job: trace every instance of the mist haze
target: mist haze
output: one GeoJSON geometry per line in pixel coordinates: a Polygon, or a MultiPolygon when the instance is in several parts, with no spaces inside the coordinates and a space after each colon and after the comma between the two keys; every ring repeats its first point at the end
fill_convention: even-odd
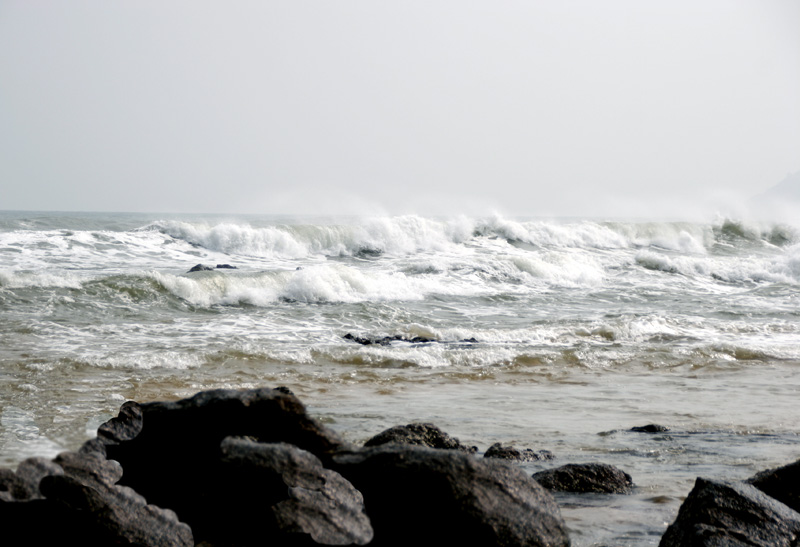
{"type": "Polygon", "coordinates": [[[385,213],[554,215],[559,216],[694,216],[728,208],[735,210],[800,168],[800,3],[788,0],[648,3],[614,0],[607,2],[256,2],[4,2],[0,9],[0,209],[45,210],[323,214],[385,213]]]}

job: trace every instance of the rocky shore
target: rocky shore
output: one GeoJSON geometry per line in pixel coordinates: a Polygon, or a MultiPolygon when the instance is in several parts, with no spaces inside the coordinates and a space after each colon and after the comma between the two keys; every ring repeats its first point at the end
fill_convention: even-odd
{"type": "MultiPolygon", "coordinates": [[[[331,545],[399,546],[403,545],[566,546],[571,542],[552,491],[625,494],[636,488],[629,474],[610,465],[569,463],[532,476],[514,463],[554,458],[551,453],[496,444],[479,457],[477,447],[468,447],[431,424],[401,424],[374,437],[358,448],[309,416],[301,402],[286,388],[248,390],[213,390],[176,402],[128,403],[76,452],[64,452],[53,459],[29,458],[14,469],[0,469],[0,513],[5,545],[48,545],[52,544],[168,546],[331,545]]],[[[800,529],[800,461],[778,469],[764,471],[742,483],[699,478],[660,541],[662,547],[697,545],[797,545],[800,529]]]]}

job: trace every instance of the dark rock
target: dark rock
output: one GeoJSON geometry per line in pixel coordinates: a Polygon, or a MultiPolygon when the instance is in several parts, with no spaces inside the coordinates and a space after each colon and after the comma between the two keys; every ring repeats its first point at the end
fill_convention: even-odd
{"type": "Polygon", "coordinates": [[[536,452],[531,449],[526,449],[520,450],[510,446],[504,446],[500,443],[495,443],[487,449],[484,455],[485,458],[493,458],[514,461],[528,462],[533,461],[550,460],[554,459],[554,455],[550,451],[544,450],[536,452]]]}
{"type": "Polygon", "coordinates": [[[137,402],[127,401],[121,406],[117,417],[113,418],[101,425],[98,429],[98,438],[106,444],[118,444],[132,440],[138,436],[142,429],[143,425],[143,412],[141,407],[137,402]]]}
{"type": "Polygon", "coordinates": [[[26,459],[18,465],[16,472],[6,469],[0,469],[0,500],[7,501],[25,501],[43,498],[39,490],[39,484],[42,478],[48,475],[64,474],[64,470],[58,465],[47,459],[38,457],[26,459]]]}
{"type": "Polygon", "coordinates": [[[484,547],[499,546],[568,546],[569,540],[565,525],[553,497],[520,469],[505,462],[481,459],[455,450],[439,450],[409,445],[385,445],[334,456],[334,468],[362,492],[375,535],[370,547],[403,546],[479,545],[484,547]]]}
{"type": "MultiPolygon", "coordinates": [[[[108,457],[119,462],[125,470],[120,483],[132,488],[147,498],[151,503],[174,510],[181,520],[200,530],[213,517],[214,511],[230,501],[220,497],[221,443],[225,437],[247,437],[264,443],[285,442],[311,452],[325,463],[336,450],[350,448],[337,435],[308,416],[302,403],[294,396],[284,391],[261,388],[252,390],[218,390],[202,392],[188,399],[173,402],[127,403],[118,417],[101,427],[108,457]]],[[[237,487],[247,495],[253,495],[245,482],[237,487]]],[[[203,540],[202,534],[195,533],[197,541],[203,540]]]]}
{"type": "Polygon", "coordinates": [[[654,424],[649,424],[644,426],[636,426],[631,428],[630,431],[634,432],[655,433],[665,432],[670,431],[670,428],[662,425],[654,424]]]}
{"type": "Polygon", "coordinates": [[[796,511],[800,512],[800,460],[790,464],[779,468],[762,471],[746,481],[754,486],[763,492],[790,507],[796,511]]]}
{"type": "Polygon", "coordinates": [[[554,491],[580,493],[630,493],[633,487],[633,483],[630,475],[611,465],[599,463],[589,463],[587,464],[568,464],[557,468],[539,472],[534,474],[533,478],[546,489],[554,491]]]}
{"type": "MultiPolygon", "coordinates": [[[[85,481],[66,475],[48,475],[41,480],[40,489],[47,499],[66,509],[65,514],[71,514],[84,530],[80,532],[98,544],[113,545],[172,546],[193,546],[194,542],[191,529],[186,524],[179,522],[175,514],[171,511],[148,505],[145,499],[129,488],[107,485],[101,482],[85,481]]],[[[70,541],[64,538],[64,543],[85,544],[79,536],[70,541]]]]}
{"type": "MultiPolygon", "coordinates": [[[[356,336],[351,333],[348,333],[342,338],[353,341],[362,345],[374,345],[387,346],[394,342],[405,342],[418,344],[437,343],[453,343],[451,342],[443,342],[433,338],[421,336],[409,337],[401,335],[396,335],[380,337],[364,337],[356,336]]],[[[463,343],[477,343],[478,341],[474,338],[459,340],[463,343]]]]}
{"type": "Polygon", "coordinates": [[[432,448],[458,450],[473,453],[477,451],[476,447],[463,446],[457,438],[452,437],[431,423],[412,423],[406,425],[396,426],[382,432],[365,442],[364,447],[376,446],[391,443],[422,446],[432,448]]]}
{"type": "Polygon", "coordinates": [[[61,467],[66,475],[77,479],[86,484],[95,483],[101,483],[111,487],[117,483],[124,473],[118,462],[107,459],[99,453],[87,453],[65,452],[58,455],[53,461],[61,467]]]}
{"type": "MultiPolygon", "coordinates": [[[[74,544],[102,547],[109,545],[169,546],[186,546],[195,545],[188,525],[179,522],[173,512],[150,505],[131,489],[113,484],[122,474],[117,462],[108,461],[98,452],[64,452],[51,461],[36,458],[24,461],[17,469],[16,480],[0,500],[0,520],[3,524],[3,534],[27,545],[74,544]]],[[[5,469],[0,476],[8,478],[8,473],[5,469]]]]}
{"type": "Polygon", "coordinates": [[[216,267],[218,269],[238,269],[237,267],[229,264],[217,264],[216,267]]]}
{"type": "Polygon", "coordinates": [[[204,534],[213,542],[225,542],[243,545],[254,545],[262,542],[265,536],[278,545],[288,545],[312,543],[329,545],[366,544],[373,538],[373,532],[364,510],[363,496],[351,484],[335,471],[324,469],[319,459],[308,452],[284,443],[265,444],[238,438],[226,438],[221,445],[223,466],[220,487],[223,503],[216,504],[211,525],[215,528],[204,534]]]}
{"type": "Polygon", "coordinates": [[[765,546],[788,547],[797,545],[797,539],[800,534],[800,514],[748,484],[741,482],[716,481],[698,478],[693,489],[682,505],[674,522],[667,529],[660,542],[659,547],[710,546],[765,546]]]}
{"type": "Polygon", "coordinates": [[[202,264],[197,264],[189,270],[188,271],[187,273],[195,272],[200,271],[211,271],[214,269],[213,268],[206,266],[202,264]]]}

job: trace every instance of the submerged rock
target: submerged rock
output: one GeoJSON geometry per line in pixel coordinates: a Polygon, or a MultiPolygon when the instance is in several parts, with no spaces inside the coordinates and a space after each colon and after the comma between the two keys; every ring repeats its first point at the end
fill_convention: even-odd
{"type": "Polygon", "coordinates": [[[197,264],[190,269],[187,273],[190,273],[200,271],[212,271],[215,269],[238,269],[237,267],[229,264],[218,264],[214,267],[207,266],[203,264],[197,264]]]}
{"type": "Polygon", "coordinates": [[[800,460],[790,464],[779,468],[762,471],[746,481],[754,486],[763,492],[790,507],[796,511],[800,512],[800,460]]]}
{"type": "Polygon", "coordinates": [[[491,458],[525,462],[547,460],[551,460],[555,458],[551,451],[544,450],[536,452],[531,449],[524,449],[520,450],[510,446],[504,446],[500,443],[495,443],[487,449],[484,455],[485,458],[491,458]]]}
{"type": "Polygon", "coordinates": [[[649,424],[644,426],[636,426],[631,428],[630,431],[634,432],[655,433],[667,432],[670,431],[670,428],[666,426],[655,424],[649,424]]]}
{"type": "Polygon", "coordinates": [[[498,546],[566,546],[570,543],[560,511],[552,496],[531,479],[519,468],[501,461],[480,459],[456,450],[439,450],[417,446],[387,444],[334,456],[334,468],[362,492],[375,535],[370,547],[463,545],[498,546]]]}
{"type": "Polygon", "coordinates": [[[419,344],[436,343],[475,343],[479,342],[475,338],[463,339],[457,342],[453,341],[441,341],[433,338],[421,336],[409,337],[398,335],[379,337],[361,337],[348,333],[343,336],[344,339],[352,341],[362,345],[374,345],[387,346],[394,342],[403,342],[419,344]]]}
{"type": "Polygon", "coordinates": [[[371,447],[391,443],[422,446],[439,449],[458,450],[471,453],[477,452],[477,447],[468,447],[460,443],[458,439],[449,435],[436,426],[430,423],[413,423],[405,425],[401,425],[390,428],[376,435],[365,442],[364,447],[371,447]]]}
{"type": "Polygon", "coordinates": [[[586,464],[569,464],[553,469],[542,471],[534,474],[533,478],[546,489],[554,491],[578,493],[611,493],[626,494],[632,492],[633,484],[631,476],[619,469],[611,465],[599,463],[588,463],[586,464]]]}
{"type": "Polygon", "coordinates": [[[659,547],[710,546],[762,546],[791,547],[796,546],[800,528],[800,514],[752,486],[743,482],[715,481],[697,477],[694,488],[681,506],[675,521],[667,529],[660,542],[659,547]]]}

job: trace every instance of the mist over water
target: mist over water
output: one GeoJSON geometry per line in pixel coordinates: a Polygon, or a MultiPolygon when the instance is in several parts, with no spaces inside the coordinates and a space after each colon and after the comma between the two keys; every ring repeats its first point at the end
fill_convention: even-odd
{"type": "Polygon", "coordinates": [[[216,387],[289,386],[309,407],[312,414],[357,443],[387,427],[416,420],[431,421],[482,451],[497,441],[556,453],[556,461],[526,464],[531,473],[546,466],[593,461],[613,463],[630,473],[639,487],[631,497],[559,498],[575,544],[655,545],[697,476],[745,478],[762,469],[797,460],[797,378],[800,362],[800,231],[794,225],[720,218],[704,222],[682,222],[525,219],[500,216],[247,217],[0,212],[0,442],[3,465],[14,465],[26,457],[76,448],[126,400],[173,399],[216,387]],[[670,426],[669,434],[650,436],[628,431],[630,427],[654,422],[670,426]],[[364,339],[401,338],[387,344],[361,345],[345,334],[364,339]],[[198,263],[212,269],[189,272],[198,263]]]}

